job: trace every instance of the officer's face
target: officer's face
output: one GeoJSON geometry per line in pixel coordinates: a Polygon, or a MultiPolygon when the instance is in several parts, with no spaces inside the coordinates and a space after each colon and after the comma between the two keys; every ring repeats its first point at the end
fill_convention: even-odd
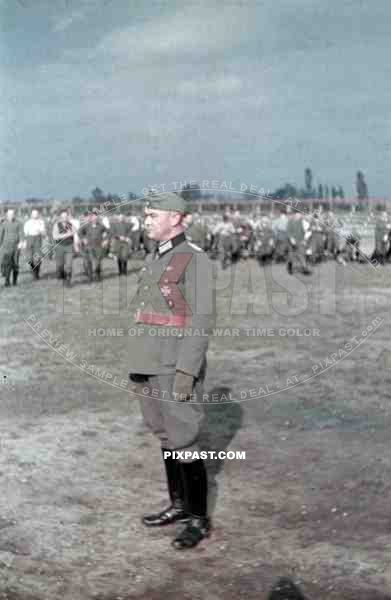
{"type": "Polygon", "coordinates": [[[166,240],[171,238],[175,232],[175,228],[181,223],[181,214],[173,211],[148,208],[144,212],[144,226],[148,236],[151,240],[161,241],[166,240]]]}

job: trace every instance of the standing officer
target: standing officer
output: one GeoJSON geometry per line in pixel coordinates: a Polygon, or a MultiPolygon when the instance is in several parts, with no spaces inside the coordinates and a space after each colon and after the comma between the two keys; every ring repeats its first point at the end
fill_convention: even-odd
{"type": "Polygon", "coordinates": [[[140,397],[141,410],[146,423],[161,443],[171,505],[160,513],[143,516],[143,524],[149,527],[166,525],[177,522],[187,523],[173,542],[175,549],[192,548],[209,535],[210,523],[207,513],[207,474],[203,460],[192,455],[199,450],[198,441],[203,413],[201,404],[193,400],[202,399],[202,391],[206,370],[206,358],[208,339],[214,313],[214,298],[212,282],[212,266],[206,254],[197,246],[187,241],[184,233],[185,201],[173,192],[150,197],[144,214],[146,231],[150,239],[159,242],[156,258],[149,254],[139,282],[141,286],[129,308],[135,311],[134,326],[141,335],[130,337],[130,379],[133,383],[132,388],[140,397]],[[168,451],[188,451],[192,457],[178,457],[163,454],[168,451]],[[185,335],[196,330],[199,335],[185,335]]]}
{"type": "Polygon", "coordinates": [[[71,221],[70,216],[67,210],[61,212],[59,221],[54,224],[52,236],[55,244],[56,270],[57,278],[64,280],[65,285],[69,287],[71,286],[73,256],[74,249],[77,251],[79,247],[79,240],[76,228],[71,221]]]}
{"type": "Polygon", "coordinates": [[[117,220],[113,223],[111,228],[112,236],[112,251],[117,257],[119,275],[127,275],[127,268],[129,256],[131,248],[132,224],[126,221],[124,214],[120,213],[117,220]]]}
{"type": "Polygon", "coordinates": [[[38,209],[32,209],[31,214],[31,218],[27,220],[24,226],[24,230],[26,249],[26,256],[28,259],[28,263],[33,273],[33,277],[37,280],[39,277],[42,259],[42,247],[44,239],[46,235],[46,229],[44,221],[40,217],[38,209]]]}
{"type": "Polygon", "coordinates": [[[23,244],[23,226],[16,218],[14,209],[7,209],[6,218],[2,224],[0,230],[0,245],[1,265],[2,273],[5,278],[5,288],[10,286],[11,271],[13,276],[12,285],[17,285],[18,274],[19,270],[19,254],[23,244]]]}
{"type": "Polygon", "coordinates": [[[94,276],[96,281],[101,281],[101,275],[102,263],[105,252],[105,248],[108,243],[108,230],[103,224],[97,221],[97,215],[93,213],[89,215],[88,222],[82,226],[79,233],[81,246],[81,253],[83,258],[84,268],[86,274],[89,282],[93,282],[94,276]]]}

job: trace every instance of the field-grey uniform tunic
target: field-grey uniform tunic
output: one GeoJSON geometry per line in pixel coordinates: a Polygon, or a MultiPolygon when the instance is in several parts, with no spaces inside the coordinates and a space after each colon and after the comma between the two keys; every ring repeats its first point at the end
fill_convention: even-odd
{"type": "Polygon", "coordinates": [[[160,243],[159,250],[155,258],[148,254],[142,269],[138,291],[129,307],[132,316],[129,327],[141,334],[129,336],[130,344],[129,352],[130,374],[142,374],[146,376],[146,381],[140,401],[142,413],[146,423],[159,438],[164,448],[196,450],[203,410],[201,405],[203,385],[206,369],[206,357],[210,331],[213,324],[215,312],[212,265],[206,254],[198,247],[186,240],[185,235],[181,233],[171,240],[160,243]],[[192,399],[187,402],[178,402],[173,392],[176,369],[194,376],[195,380],[192,399]]]}
{"type": "Polygon", "coordinates": [[[12,221],[5,220],[0,226],[0,258],[2,273],[5,277],[7,282],[9,279],[11,271],[17,274],[19,269],[19,252],[18,245],[23,239],[23,227],[21,223],[15,219],[12,221]]]}

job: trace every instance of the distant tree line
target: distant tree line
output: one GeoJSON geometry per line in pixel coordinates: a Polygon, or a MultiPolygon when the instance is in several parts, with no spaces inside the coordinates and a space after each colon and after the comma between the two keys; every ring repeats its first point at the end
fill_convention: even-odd
{"type": "MultiPolygon", "coordinates": [[[[286,199],[288,198],[330,200],[345,199],[345,194],[342,185],[332,185],[320,183],[314,185],[312,169],[307,167],[304,172],[304,186],[300,188],[290,183],[285,184],[269,194],[270,198],[275,199],[286,199]]],[[[95,187],[88,198],[84,198],[80,196],[74,196],[71,203],[75,205],[82,204],[100,204],[109,201],[120,202],[121,198],[118,194],[108,193],[104,193],[101,188],[95,187]]],[[[359,170],[356,174],[356,190],[357,200],[362,203],[368,200],[368,189],[363,172],[359,170]]],[[[188,183],[182,187],[181,194],[186,201],[193,201],[202,199],[202,193],[199,185],[188,183]]],[[[26,204],[47,204],[48,201],[33,197],[25,200],[26,204]]],[[[137,195],[129,191],[128,196],[129,201],[137,199],[137,195]]]]}
{"type": "MultiPolygon", "coordinates": [[[[277,198],[286,199],[290,197],[295,198],[302,199],[306,198],[324,200],[335,199],[345,199],[345,194],[342,185],[332,185],[319,183],[315,186],[313,182],[313,174],[311,168],[306,168],[304,172],[304,185],[301,189],[290,183],[288,183],[276,189],[269,197],[277,199],[277,198]]],[[[356,189],[357,201],[368,201],[368,189],[363,172],[359,170],[356,175],[356,189]]]]}

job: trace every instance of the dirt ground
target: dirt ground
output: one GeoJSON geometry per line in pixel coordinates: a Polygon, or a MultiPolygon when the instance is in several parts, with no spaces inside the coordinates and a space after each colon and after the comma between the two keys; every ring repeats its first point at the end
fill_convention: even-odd
{"type": "MultiPolygon", "coordinates": [[[[166,491],[159,446],[142,424],[137,400],[124,388],[96,374],[95,367],[125,382],[128,376],[127,352],[129,317],[126,307],[136,287],[135,275],[118,279],[112,262],[106,260],[103,285],[86,285],[81,274],[76,276],[74,288],[64,291],[54,277],[54,263],[46,261],[42,281],[33,283],[28,272],[22,273],[18,288],[0,289],[1,354],[0,375],[1,446],[0,463],[0,600],[241,600],[266,600],[273,584],[280,576],[292,577],[308,600],[391,600],[391,402],[391,363],[389,311],[391,267],[320,265],[310,277],[289,278],[283,265],[261,268],[254,263],[238,263],[234,272],[217,270],[218,326],[242,328],[238,335],[214,336],[210,346],[202,443],[205,449],[246,451],[246,460],[208,460],[213,535],[192,552],[178,553],[169,546],[176,527],[150,532],[139,522],[142,512],[165,505],[166,491]],[[93,336],[90,328],[124,328],[124,336],[93,336]],[[243,328],[269,328],[275,335],[243,335],[243,328]],[[250,271],[255,315],[244,313],[251,294],[249,276],[250,271]],[[51,336],[45,340],[34,328],[39,321],[51,336]],[[279,335],[280,328],[293,329],[296,335],[279,335]],[[62,342],[69,352],[68,359],[58,347],[62,342]],[[319,334],[303,335],[307,328],[319,330],[319,334]],[[352,350],[339,355],[350,341],[352,350]],[[91,369],[79,368],[82,359],[91,369]]],[[[140,261],[133,261],[134,270],[140,268],[140,261]]],[[[77,259],[74,270],[82,271],[77,259]]]]}

